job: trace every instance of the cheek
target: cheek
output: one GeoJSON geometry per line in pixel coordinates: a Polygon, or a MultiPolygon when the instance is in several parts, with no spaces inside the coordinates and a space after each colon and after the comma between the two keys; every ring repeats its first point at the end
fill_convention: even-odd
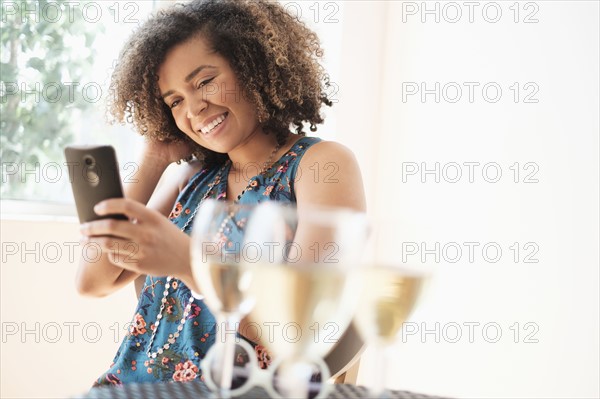
{"type": "Polygon", "coordinates": [[[182,112],[176,112],[172,114],[175,123],[180,130],[186,133],[190,132],[190,127],[188,119],[182,112]]]}
{"type": "Polygon", "coordinates": [[[239,108],[238,106],[238,117],[246,124],[254,125],[258,123],[258,118],[257,111],[256,107],[252,104],[248,102],[244,102],[242,105],[241,103],[239,108]]]}

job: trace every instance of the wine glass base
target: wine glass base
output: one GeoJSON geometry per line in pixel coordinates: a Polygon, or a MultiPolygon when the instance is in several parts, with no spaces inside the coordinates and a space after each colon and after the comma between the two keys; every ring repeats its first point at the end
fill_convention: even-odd
{"type": "Polygon", "coordinates": [[[331,385],[328,381],[330,377],[329,369],[324,361],[320,358],[314,358],[310,359],[303,359],[299,361],[280,361],[272,366],[272,386],[268,393],[273,397],[278,398],[322,399],[327,398],[331,390],[331,385]]]}

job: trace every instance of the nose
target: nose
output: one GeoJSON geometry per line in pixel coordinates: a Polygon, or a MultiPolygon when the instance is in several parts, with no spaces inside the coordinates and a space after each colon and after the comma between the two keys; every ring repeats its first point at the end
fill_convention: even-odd
{"type": "Polygon", "coordinates": [[[192,98],[188,101],[187,116],[188,119],[191,119],[199,115],[208,105],[205,99],[200,96],[195,97],[197,98],[192,98]]]}

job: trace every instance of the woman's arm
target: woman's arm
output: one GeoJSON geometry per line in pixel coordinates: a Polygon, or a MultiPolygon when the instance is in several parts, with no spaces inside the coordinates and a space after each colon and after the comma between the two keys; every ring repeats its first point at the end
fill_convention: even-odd
{"type": "MultiPolygon", "coordinates": [[[[134,240],[127,242],[113,240],[108,237],[100,237],[101,233],[94,229],[99,222],[93,222],[81,226],[81,231],[84,236],[83,245],[94,242],[102,247],[102,253],[97,261],[91,262],[81,257],[76,278],[76,286],[80,294],[94,296],[105,296],[121,288],[136,279],[136,290],[141,287],[139,283],[143,283],[145,276],[138,271],[124,268],[122,263],[127,260],[127,253],[129,260],[133,259],[129,250],[137,248],[134,240]],[[113,256],[115,248],[120,253],[120,257],[113,256]]],[[[132,200],[142,204],[148,204],[147,208],[155,211],[164,217],[168,215],[183,184],[197,170],[196,166],[186,165],[167,168],[170,163],[169,157],[175,157],[179,154],[172,150],[173,154],[166,152],[167,156],[162,155],[159,145],[149,143],[145,149],[132,183],[125,184],[125,195],[128,200],[132,200]]],[[[101,223],[110,224],[115,221],[106,220],[101,223]]],[[[132,225],[128,220],[120,223],[132,225]]]]}

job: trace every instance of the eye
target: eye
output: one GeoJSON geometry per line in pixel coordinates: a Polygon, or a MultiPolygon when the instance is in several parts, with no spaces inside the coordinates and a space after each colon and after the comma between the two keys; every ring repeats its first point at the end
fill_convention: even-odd
{"type": "Polygon", "coordinates": [[[197,86],[197,89],[200,89],[206,85],[210,83],[214,80],[214,76],[213,78],[208,79],[200,82],[197,86]]]}
{"type": "Polygon", "coordinates": [[[168,106],[172,109],[176,107],[176,106],[182,101],[178,99],[174,101],[168,106]]]}

